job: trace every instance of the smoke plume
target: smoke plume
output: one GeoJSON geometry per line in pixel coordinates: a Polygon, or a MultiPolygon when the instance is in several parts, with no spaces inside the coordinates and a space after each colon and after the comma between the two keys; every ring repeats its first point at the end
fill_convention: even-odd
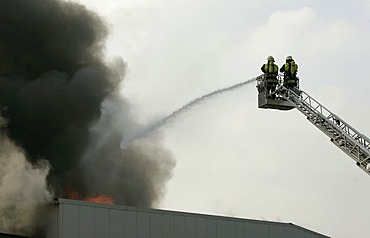
{"type": "MultiPolygon", "coordinates": [[[[39,204],[43,201],[45,202],[53,198],[47,188],[46,177],[49,171],[49,163],[45,160],[39,160],[36,164],[32,164],[26,160],[25,155],[23,150],[15,145],[7,136],[2,133],[0,136],[0,207],[0,231],[6,231],[14,233],[20,233],[18,232],[29,234],[35,231],[35,216],[39,204]]],[[[4,120],[0,116],[0,127],[4,125],[4,120]]]]}
{"type": "MultiPolygon", "coordinates": [[[[154,206],[164,193],[164,185],[170,177],[174,164],[171,154],[163,148],[159,141],[152,138],[135,143],[122,150],[119,145],[125,132],[125,126],[136,126],[128,114],[129,108],[118,94],[118,88],[124,79],[125,63],[119,59],[112,63],[104,61],[104,45],[108,32],[106,25],[98,15],[81,5],[70,1],[54,0],[1,0],[0,14],[0,115],[2,122],[0,153],[0,162],[2,166],[0,173],[1,202],[0,207],[2,224],[24,213],[16,209],[11,209],[13,201],[43,201],[53,195],[64,197],[71,191],[78,193],[81,198],[103,195],[109,195],[116,203],[137,206],[154,206]]],[[[9,228],[0,225],[0,230],[9,228]]]]}

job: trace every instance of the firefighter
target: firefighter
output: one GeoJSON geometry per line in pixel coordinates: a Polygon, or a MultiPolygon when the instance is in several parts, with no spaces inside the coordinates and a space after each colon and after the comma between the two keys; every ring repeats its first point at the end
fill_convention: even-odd
{"type": "Polygon", "coordinates": [[[298,82],[299,80],[297,76],[298,68],[298,66],[293,59],[292,56],[287,56],[286,59],[286,63],[280,68],[280,72],[283,72],[284,74],[284,79],[283,86],[287,87],[288,88],[298,87],[298,82]]]}
{"type": "MultiPolygon", "coordinates": [[[[262,65],[261,69],[264,74],[265,72],[265,77],[267,89],[267,93],[270,94],[270,93],[275,91],[276,90],[276,86],[278,83],[277,77],[278,73],[278,66],[274,63],[275,61],[273,57],[272,56],[268,56],[266,64],[262,65]]],[[[272,100],[273,99],[275,98],[275,94],[271,95],[272,100]]]]}

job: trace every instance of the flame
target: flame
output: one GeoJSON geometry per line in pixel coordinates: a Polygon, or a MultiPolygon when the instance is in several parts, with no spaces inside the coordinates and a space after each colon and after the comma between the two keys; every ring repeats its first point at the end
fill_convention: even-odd
{"type": "Polygon", "coordinates": [[[66,192],[66,197],[70,199],[87,201],[88,202],[100,203],[107,204],[115,204],[115,203],[112,197],[105,195],[101,195],[94,197],[82,197],[78,192],[71,190],[68,189],[66,192]]]}
{"type": "Polygon", "coordinates": [[[103,195],[99,195],[101,196],[86,198],[84,199],[85,201],[99,203],[110,204],[114,204],[114,202],[112,198],[108,196],[103,195]]]}
{"type": "Polygon", "coordinates": [[[66,194],[67,198],[76,200],[80,200],[80,194],[79,196],[78,192],[72,191],[67,191],[66,194]]]}

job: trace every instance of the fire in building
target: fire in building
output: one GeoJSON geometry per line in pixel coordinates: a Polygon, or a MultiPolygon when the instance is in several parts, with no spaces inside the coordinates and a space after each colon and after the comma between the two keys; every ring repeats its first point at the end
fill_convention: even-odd
{"type": "MultiPolygon", "coordinates": [[[[260,238],[326,238],[329,237],[290,223],[285,223],[265,221],[210,215],[153,209],[116,205],[94,203],[82,201],[58,198],[48,205],[47,219],[44,237],[51,238],[137,238],[141,237],[146,238],[247,238],[253,237],[260,238]]],[[[22,237],[4,234],[0,234],[0,238],[22,237]]]]}
{"type": "MultiPolygon", "coordinates": [[[[119,88],[124,80],[126,63],[120,58],[107,62],[104,58],[104,48],[108,30],[104,21],[96,14],[80,4],[62,0],[2,0],[0,10],[0,35],[0,39],[0,237],[73,238],[117,238],[150,238],[248,238],[321,238],[326,236],[293,224],[153,209],[163,197],[165,184],[171,177],[175,162],[172,154],[155,138],[146,138],[137,143],[126,144],[122,149],[122,139],[131,139],[126,128],[138,126],[130,117],[126,102],[120,95],[119,88]]],[[[286,110],[297,108],[317,127],[330,137],[332,142],[351,157],[359,168],[370,174],[369,144],[370,140],[300,89],[288,89],[280,85],[271,92],[266,91],[266,81],[264,75],[246,82],[213,92],[191,102],[153,126],[159,126],[171,117],[206,98],[257,81],[259,108],[286,110]]]]}

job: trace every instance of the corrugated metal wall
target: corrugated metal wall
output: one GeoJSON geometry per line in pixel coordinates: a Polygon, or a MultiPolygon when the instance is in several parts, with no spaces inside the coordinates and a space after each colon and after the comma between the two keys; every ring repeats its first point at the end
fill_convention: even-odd
{"type": "Polygon", "coordinates": [[[131,207],[110,205],[104,205],[63,199],[59,199],[59,203],[53,210],[47,238],[322,238],[327,237],[292,224],[251,220],[196,214],[149,209],[143,209],[131,207]]]}

